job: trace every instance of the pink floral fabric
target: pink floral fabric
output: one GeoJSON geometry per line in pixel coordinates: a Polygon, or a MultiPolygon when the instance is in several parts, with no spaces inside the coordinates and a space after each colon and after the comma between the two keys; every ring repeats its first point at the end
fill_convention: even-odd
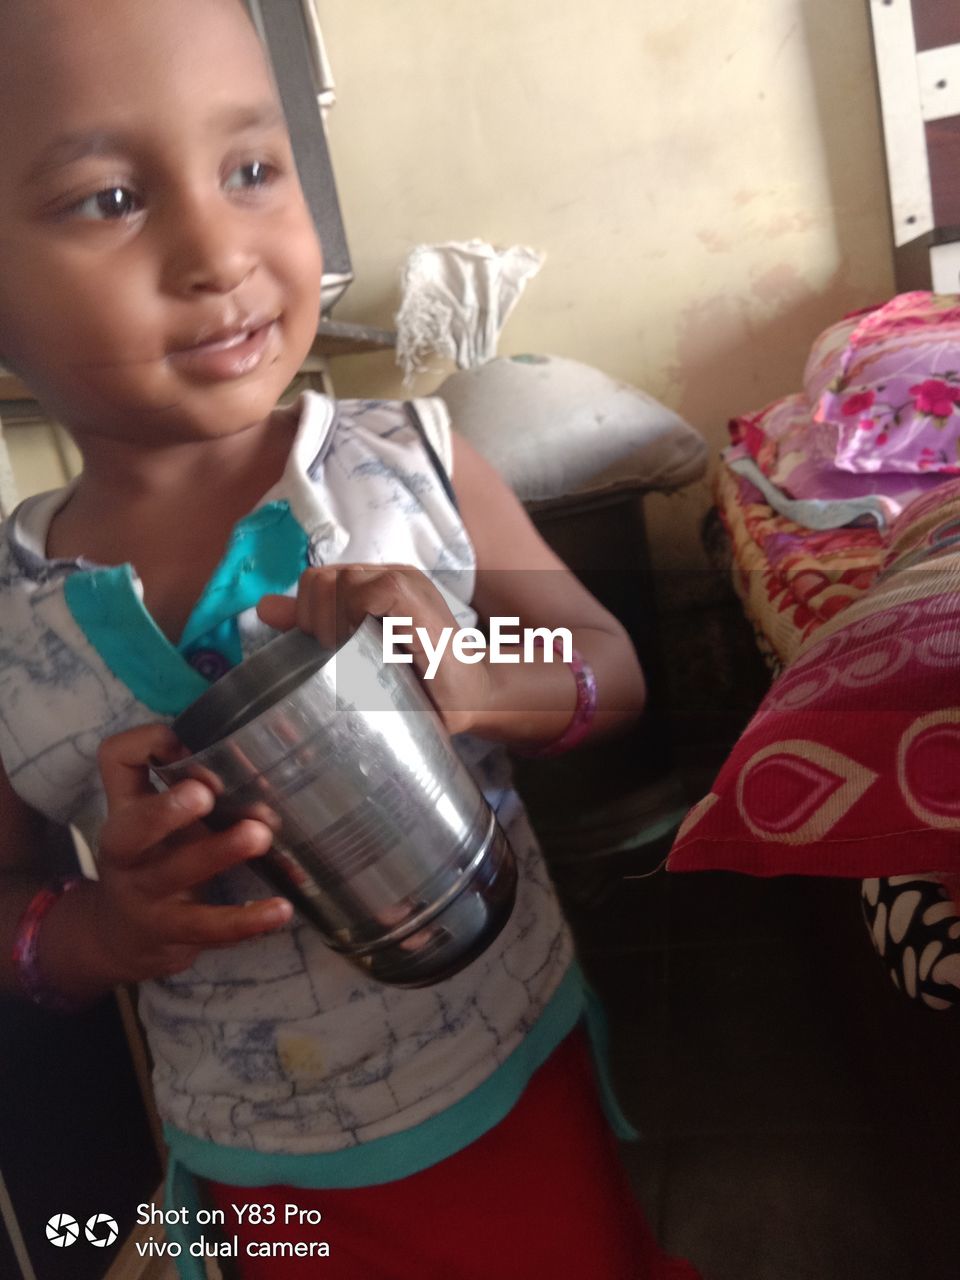
{"type": "Polygon", "coordinates": [[[914,499],[945,479],[944,475],[879,471],[857,472],[839,469],[836,460],[839,432],[835,424],[815,421],[806,394],[800,393],[776,400],[758,412],[735,419],[730,423],[731,439],[748,453],[765,475],[790,498],[844,501],[872,496],[879,500],[888,520],[892,521],[914,499]]]}
{"type": "Polygon", "coordinates": [[[897,296],[883,306],[845,320],[827,330],[813,346],[803,380],[814,423],[835,432],[834,467],[853,473],[889,472],[919,474],[960,475],[960,296],[915,292],[897,296]]]}

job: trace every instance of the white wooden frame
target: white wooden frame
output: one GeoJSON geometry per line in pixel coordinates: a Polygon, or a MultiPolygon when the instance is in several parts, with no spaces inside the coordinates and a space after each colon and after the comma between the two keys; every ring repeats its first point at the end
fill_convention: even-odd
{"type": "Polygon", "coordinates": [[[870,0],[886,155],[895,247],[899,248],[934,229],[933,204],[924,125],[925,120],[918,68],[915,33],[910,0],[870,0]]]}

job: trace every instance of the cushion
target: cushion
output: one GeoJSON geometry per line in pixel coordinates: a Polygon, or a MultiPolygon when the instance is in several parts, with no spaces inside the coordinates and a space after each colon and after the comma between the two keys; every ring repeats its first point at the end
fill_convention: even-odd
{"type": "Polygon", "coordinates": [[[816,422],[834,426],[837,432],[835,466],[853,472],[960,473],[960,295],[913,292],[897,296],[883,306],[830,327],[813,345],[804,376],[804,387],[816,422]]]}
{"type": "Polygon", "coordinates": [[[940,491],[940,519],[932,521],[930,495],[918,501],[917,524],[911,523],[910,507],[899,520],[885,569],[872,587],[807,639],[793,663],[779,676],[726,762],[709,794],[694,807],[681,827],[669,859],[671,870],[728,869],[757,875],[798,874],[867,877],[936,871],[960,873],[960,545],[960,482],[952,481],[940,491]]]}
{"type": "Polygon", "coordinates": [[[732,439],[749,453],[765,476],[793,500],[838,503],[862,503],[864,509],[885,523],[896,517],[919,495],[944,482],[947,477],[938,473],[919,474],[896,471],[854,472],[838,468],[835,460],[838,441],[838,429],[833,423],[820,423],[814,420],[805,393],[779,398],[758,412],[733,419],[730,424],[732,439]],[[871,507],[863,499],[873,499],[871,507]]]}
{"type": "Polygon", "coordinates": [[[475,368],[456,372],[435,391],[447,403],[455,429],[495,466],[523,501],[536,501],[639,484],[650,489],[676,489],[704,475],[708,449],[702,437],[672,411],[638,389],[579,362],[555,356],[525,355],[495,358],[475,368]]]}

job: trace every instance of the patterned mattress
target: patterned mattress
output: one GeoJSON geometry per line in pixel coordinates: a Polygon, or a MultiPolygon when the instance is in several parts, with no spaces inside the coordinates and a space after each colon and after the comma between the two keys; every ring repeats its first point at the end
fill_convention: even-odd
{"type": "Polygon", "coordinates": [[[723,551],[708,539],[708,549],[716,563],[725,561],[765,658],[776,673],[790,662],[805,637],[856,599],[874,581],[887,552],[887,542],[874,525],[815,532],[778,514],[751,483],[720,462],[714,481],[715,506],[726,535],[723,551]]]}

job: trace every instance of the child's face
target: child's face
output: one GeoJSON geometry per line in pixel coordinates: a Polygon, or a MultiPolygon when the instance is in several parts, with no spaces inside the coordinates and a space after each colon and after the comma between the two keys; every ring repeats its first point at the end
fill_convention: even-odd
{"type": "Polygon", "coordinates": [[[264,418],[295,374],[315,335],[320,296],[321,255],[264,55],[238,0],[0,0],[0,45],[5,51],[0,101],[0,357],[19,372],[45,404],[77,434],[153,442],[227,434],[264,418]]]}

